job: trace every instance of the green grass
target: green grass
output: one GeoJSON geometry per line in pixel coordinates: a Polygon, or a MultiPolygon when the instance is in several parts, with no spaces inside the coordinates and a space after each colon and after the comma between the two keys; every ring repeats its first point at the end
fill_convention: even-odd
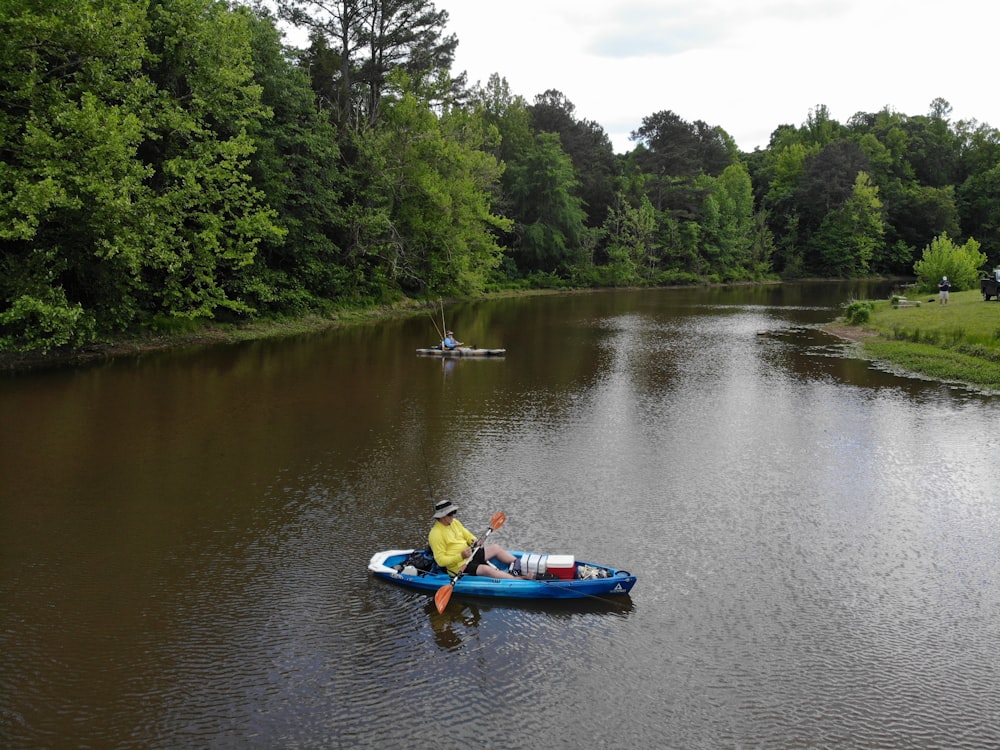
{"type": "Polygon", "coordinates": [[[909,300],[921,302],[917,307],[897,307],[888,300],[875,302],[870,318],[862,327],[877,333],[877,337],[864,340],[863,348],[869,355],[897,366],[935,379],[967,383],[992,390],[1000,390],[1000,303],[994,300],[985,303],[978,291],[951,293],[949,305],[939,305],[936,301],[937,294],[909,295],[909,300]]]}

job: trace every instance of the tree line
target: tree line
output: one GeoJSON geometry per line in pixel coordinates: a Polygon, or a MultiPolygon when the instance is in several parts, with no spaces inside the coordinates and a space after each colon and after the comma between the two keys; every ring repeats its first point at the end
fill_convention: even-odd
{"type": "Polygon", "coordinates": [[[448,15],[427,0],[281,0],[273,8],[208,0],[5,0],[0,29],[0,349],[52,349],[131,331],[181,329],[210,320],[234,321],[387,304],[406,297],[468,296],[499,288],[678,284],[786,278],[909,275],[931,245],[945,259],[958,242],[976,258],[1000,263],[1000,133],[975,121],[951,122],[948,102],[936,98],[926,115],[910,116],[887,109],[838,122],[819,104],[800,126],[779,125],[766,148],[743,154],[723,128],[663,110],[647,116],[632,134],[633,151],[617,155],[600,124],[577,117],[574,105],[556,88],[528,100],[512,91],[500,73],[474,86],[451,70],[458,39],[445,33],[448,15]],[[279,22],[308,30],[308,45],[300,49],[284,45],[279,22]]]}

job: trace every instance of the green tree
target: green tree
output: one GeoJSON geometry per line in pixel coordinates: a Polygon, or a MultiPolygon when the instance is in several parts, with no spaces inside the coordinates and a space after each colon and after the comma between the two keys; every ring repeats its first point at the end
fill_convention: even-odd
{"type": "Polygon", "coordinates": [[[962,217],[962,226],[970,233],[982,238],[982,246],[993,265],[1000,264],[1000,163],[990,169],[970,175],[959,188],[958,193],[959,212],[962,217]]]}
{"type": "Polygon", "coordinates": [[[876,251],[883,243],[884,231],[881,202],[878,197],[878,190],[865,172],[859,172],[856,177],[852,194],[838,207],[826,215],[818,231],[812,237],[814,261],[825,275],[847,277],[862,276],[867,274],[876,251]]]}
{"type": "Polygon", "coordinates": [[[588,226],[597,227],[602,223],[614,198],[618,172],[618,167],[610,140],[602,127],[593,121],[577,120],[575,116],[575,105],[561,92],[551,89],[535,97],[534,104],[529,107],[532,128],[537,132],[550,132],[559,134],[561,147],[572,160],[580,184],[579,193],[588,216],[588,226]]]}
{"type": "Polygon", "coordinates": [[[259,121],[252,135],[256,148],[247,167],[254,183],[277,214],[276,222],[286,233],[283,237],[272,233],[263,238],[243,294],[257,309],[276,312],[296,312],[328,306],[334,300],[351,298],[359,294],[357,270],[340,246],[350,235],[344,210],[346,177],[342,172],[336,130],[325,115],[318,109],[308,75],[302,67],[289,64],[274,22],[266,15],[252,22],[252,46],[255,81],[261,86],[262,103],[270,109],[272,118],[259,121]]]}
{"type": "Polygon", "coordinates": [[[732,138],[721,127],[709,125],[703,121],[687,122],[672,111],[665,110],[643,118],[642,125],[632,133],[632,139],[645,145],[649,154],[644,158],[650,174],[692,177],[700,173],[716,176],[738,157],[738,150],[732,138]]]}
{"type": "Polygon", "coordinates": [[[511,188],[511,217],[515,222],[516,239],[514,249],[519,270],[527,273],[538,271],[555,274],[567,274],[571,268],[584,260],[585,226],[585,212],[577,193],[578,183],[572,162],[562,149],[558,135],[553,133],[541,133],[536,136],[531,151],[517,163],[509,167],[512,173],[511,188]]]}
{"type": "Polygon", "coordinates": [[[748,274],[750,278],[760,280],[772,276],[774,270],[772,265],[775,248],[774,239],[768,224],[768,217],[766,211],[760,210],[754,212],[750,234],[749,263],[748,274]]]}
{"type": "Polygon", "coordinates": [[[954,131],[957,139],[960,156],[959,176],[956,182],[962,184],[969,176],[988,171],[1000,163],[1000,130],[984,123],[980,123],[973,119],[969,121],[961,121],[955,125],[954,131]]]}
{"type": "Polygon", "coordinates": [[[629,156],[648,177],[645,183],[646,192],[656,211],[668,214],[680,222],[695,221],[704,208],[705,182],[696,180],[699,175],[717,176],[738,157],[738,151],[731,137],[720,128],[710,126],[700,120],[690,124],[671,111],[662,111],[643,118],[643,124],[630,136],[640,144],[629,156]]]}
{"type": "Polygon", "coordinates": [[[753,227],[754,202],[750,177],[744,165],[738,162],[727,167],[713,183],[705,203],[712,208],[710,212],[715,219],[711,224],[706,221],[701,222],[707,231],[705,241],[710,269],[724,278],[737,279],[746,277],[750,263],[750,250],[754,240],[753,227]]]}
{"type": "Polygon", "coordinates": [[[396,72],[402,73],[418,89],[449,71],[458,41],[454,35],[442,35],[449,19],[446,11],[438,11],[430,0],[277,0],[280,16],[294,24],[310,29],[315,56],[340,64],[325,66],[326,73],[335,75],[335,82],[319,82],[323,90],[335,90],[334,121],[344,130],[357,130],[374,126],[380,118],[386,86],[396,72]]]}
{"type": "Polygon", "coordinates": [[[0,68],[5,72],[0,91],[0,348],[48,348],[89,341],[98,328],[131,321],[136,313],[134,278],[141,265],[149,219],[142,207],[150,170],[134,157],[143,136],[144,113],[153,88],[140,72],[145,53],[142,9],[127,1],[98,3],[60,0],[41,5],[25,0],[9,0],[0,16],[0,68]]]}
{"type": "Polygon", "coordinates": [[[956,237],[960,232],[959,215],[955,197],[954,186],[934,187],[910,182],[896,184],[896,189],[889,193],[891,200],[887,213],[887,220],[893,227],[893,238],[912,248],[927,246],[933,237],[945,234],[956,237]]]}
{"type": "Polygon", "coordinates": [[[829,212],[841,206],[854,191],[858,172],[869,172],[870,165],[863,151],[855,144],[845,140],[837,140],[825,146],[807,159],[795,196],[797,212],[801,219],[800,229],[805,233],[814,232],[829,212]]]}
{"type": "Polygon", "coordinates": [[[151,195],[146,209],[152,220],[144,239],[147,243],[140,272],[144,308],[165,318],[210,318],[223,308],[240,314],[254,311],[242,295],[261,239],[281,237],[282,231],[274,222],[276,215],[253,184],[247,165],[256,147],[250,134],[260,130],[260,122],[271,115],[261,102],[261,88],[253,79],[251,18],[245,9],[234,12],[215,0],[152,0],[148,12],[150,54],[144,70],[159,92],[144,124],[147,132],[138,157],[152,168],[151,195]]]}
{"type": "Polygon", "coordinates": [[[476,86],[470,96],[473,105],[479,108],[485,121],[496,130],[498,138],[486,146],[502,162],[509,164],[516,162],[520,155],[531,150],[534,138],[531,126],[531,115],[524,97],[513,94],[506,79],[495,73],[490,76],[485,88],[476,86]]]}
{"type": "Polygon", "coordinates": [[[844,130],[840,123],[833,118],[827,105],[819,104],[809,112],[806,122],[801,130],[806,144],[822,148],[842,138],[844,130]]]}
{"type": "Polygon", "coordinates": [[[806,169],[806,163],[810,156],[818,152],[819,147],[808,147],[800,141],[790,128],[774,134],[772,141],[780,141],[784,144],[768,149],[754,178],[759,185],[756,190],[762,196],[759,202],[765,216],[768,236],[779,238],[775,243],[775,270],[792,277],[805,273],[798,229],[799,219],[796,195],[806,169]]]}
{"type": "Polygon", "coordinates": [[[957,168],[960,162],[958,149],[961,142],[951,130],[948,118],[951,112],[951,105],[940,97],[932,102],[928,116],[918,116],[906,118],[901,126],[907,136],[906,160],[912,165],[916,180],[922,184],[937,188],[942,188],[954,183],[957,168]]]}
{"type": "Polygon", "coordinates": [[[306,48],[297,52],[298,66],[307,72],[316,100],[317,109],[326,115],[332,124],[340,124],[344,129],[338,129],[338,135],[349,127],[352,120],[352,105],[350,93],[351,70],[344,70],[344,57],[331,47],[326,36],[321,31],[312,30],[309,35],[309,43],[306,48]]]}
{"type": "Polygon", "coordinates": [[[620,286],[635,284],[652,278],[656,263],[655,246],[657,227],[655,210],[646,196],[642,196],[638,206],[631,207],[620,192],[616,205],[610,208],[603,228],[607,236],[607,254],[613,283],[620,286]]]}
{"type": "Polygon", "coordinates": [[[2,189],[11,227],[0,239],[5,282],[2,287],[8,346],[78,344],[99,332],[118,331],[155,320],[208,318],[225,309],[248,313],[252,308],[244,298],[250,267],[261,239],[281,235],[259,191],[252,186],[247,164],[255,146],[251,134],[269,114],[252,79],[250,14],[211,0],[158,0],[151,3],[60,1],[43,6],[20,2],[3,21],[6,26],[0,54],[13,72],[11,86],[0,87],[4,100],[2,189]],[[44,322],[50,312],[55,325],[44,322]]]}
{"type": "Polygon", "coordinates": [[[956,245],[947,235],[938,236],[924,249],[921,259],[914,264],[914,270],[921,288],[925,291],[936,290],[938,281],[945,275],[951,282],[953,292],[978,288],[981,267],[986,263],[988,257],[980,251],[980,244],[971,237],[961,246],[956,245]]]}
{"type": "Polygon", "coordinates": [[[392,196],[386,206],[387,228],[381,237],[371,237],[385,273],[407,288],[432,293],[473,294],[481,291],[500,262],[501,251],[493,233],[509,230],[511,223],[492,212],[491,201],[503,167],[484,149],[491,131],[477,113],[457,107],[446,111],[439,117],[415,93],[407,93],[386,106],[383,123],[378,129],[369,167],[379,171],[384,196],[392,196]]]}
{"type": "MultiPolygon", "coordinates": [[[[471,93],[471,106],[475,107],[493,134],[484,145],[485,149],[495,157],[504,168],[495,202],[497,212],[516,220],[513,202],[514,184],[519,173],[516,165],[530,154],[534,147],[534,136],[531,128],[530,117],[524,98],[513,94],[507,81],[496,74],[492,74],[485,88],[476,87],[471,93]]],[[[503,272],[509,280],[518,277],[518,269],[510,247],[505,247],[506,251],[502,259],[503,272]]],[[[508,235],[498,239],[505,246],[514,242],[516,237],[508,235]]]]}

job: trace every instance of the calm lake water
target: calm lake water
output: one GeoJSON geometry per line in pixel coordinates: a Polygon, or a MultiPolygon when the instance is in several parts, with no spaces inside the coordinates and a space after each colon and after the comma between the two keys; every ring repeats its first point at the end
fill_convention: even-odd
{"type": "Polygon", "coordinates": [[[883,296],[887,289],[844,283],[736,289],[624,291],[508,299],[448,308],[447,322],[465,342],[509,349],[505,360],[441,361],[415,356],[414,349],[434,343],[440,313],[281,341],[183,351],[0,379],[0,748],[384,748],[412,747],[675,748],[1000,748],[1000,397],[890,373],[857,357],[850,346],[818,330],[850,297],[883,296]],[[466,525],[480,533],[498,509],[509,519],[493,539],[510,548],[566,554],[627,569],[639,577],[630,598],[611,602],[529,605],[456,599],[438,616],[430,598],[370,577],[365,566],[375,550],[424,545],[434,498],[455,500],[466,525]]]}

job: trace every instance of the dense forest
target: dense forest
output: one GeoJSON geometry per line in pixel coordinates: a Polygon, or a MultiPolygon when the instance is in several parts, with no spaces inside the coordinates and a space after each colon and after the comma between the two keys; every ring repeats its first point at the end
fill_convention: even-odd
{"type": "Polygon", "coordinates": [[[235,321],[389,304],[404,298],[464,297],[502,288],[660,285],[783,278],[912,275],[926,250],[966,246],[979,261],[1000,263],[1000,132],[974,121],[951,122],[948,101],[935,98],[925,115],[862,111],[840,124],[819,104],[797,125],[777,124],[767,147],[743,154],[722,126],[683,120],[668,108],[648,114],[633,133],[633,151],[617,155],[600,124],[576,117],[574,104],[555,88],[524,99],[497,72],[483,88],[450,70],[458,39],[446,33],[448,14],[427,0],[281,0],[269,7],[208,0],[3,0],[0,34],[0,350],[74,348],[103,337],[127,332],[176,330],[210,320],[235,321]],[[298,50],[283,43],[282,23],[308,30],[308,46],[298,50]]]}

